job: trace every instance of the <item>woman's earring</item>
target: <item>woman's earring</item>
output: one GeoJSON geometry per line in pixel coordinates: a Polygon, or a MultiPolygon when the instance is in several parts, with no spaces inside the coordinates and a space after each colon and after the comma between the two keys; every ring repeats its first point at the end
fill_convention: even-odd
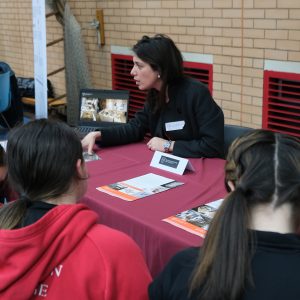
{"type": "Polygon", "coordinates": [[[157,76],[158,80],[160,78],[160,74],[158,74],[157,76]]]}

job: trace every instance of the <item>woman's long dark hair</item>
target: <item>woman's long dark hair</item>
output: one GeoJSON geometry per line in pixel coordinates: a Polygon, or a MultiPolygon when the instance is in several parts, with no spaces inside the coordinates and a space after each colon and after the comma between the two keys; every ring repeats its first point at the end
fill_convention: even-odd
{"type": "Polygon", "coordinates": [[[144,36],[134,45],[132,50],[138,58],[150,65],[153,70],[158,72],[162,81],[162,86],[160,92],[154,89],[148,90],[147,99],[154,112],[162,111],[166,104],[166,94],[168,85],[183,77],[183,59],[181,53],[172,40],[167,36],[162,34],[158,34],[153,37],[144,36]]]}
{"type": "Polygon", "coordinates": [[[249,247],[253,238],[248,230],[250,209],[257,204],[271,203],[275,208],[286,203],[291,203],[293,212],[293,222],[295,230],[299,228],[300,204],[300,143],[298,139],[287,135],[263,130],[256,130],[236,140],[232,145],[229,151],[225,168],[226,179],[233,182],[235,189],[226,198],[213,219],[201,250],[198,264],[194,272],[191,283],[191,294],[198,295],[198,299],[205,300],[238,300],[243,294],[246,287],[252,284],[251,270],[250,266],[253,249],[249,247]]]}
{"type": "Polygon", "coordinates": [[[24,216],[26,209],[28,200],[32,201],[45,200],[58,197],[68,191],[74,179],[81,179],[77,177],[76,163],[78,159],[82,159],[82,147],[79,139],[71,128],[63,122],[40,119],[14,129],[10,131],[7,147],[7,155],[8,179],[13,189],[20,195],[20,199],[9,204],[0,209],[0,228],[5,229],[11,229],[17,226],[24,216]]]}

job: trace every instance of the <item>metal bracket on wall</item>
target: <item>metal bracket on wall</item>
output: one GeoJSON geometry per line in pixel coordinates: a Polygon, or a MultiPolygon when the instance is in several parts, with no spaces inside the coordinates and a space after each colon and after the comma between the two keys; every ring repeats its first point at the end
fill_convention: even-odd
{"type": "MultiPolygon", "coordinates": [[[[89,25],[88,26],[93,28],[96,29],[97,39],[97,44],[99,48],[104,45],[105,45],[104,25],[103,11],[102,9],[96,11],[96,19],[93,19],[93,21],[89,23],[89,25]]],[[[81,29],[88,29],[88,27],[84,27],[81,29]]]]}
{"type": "Polygon", "coordinates": [[[105,45],[105,41],[104,26],[104,18],[103,11],[102,9],[98,9],[97,11],[96,9],[96,18],[98,22],[98,27],[97,29],[98,33],[97,38],[98,46],[100,47],[104,45],[105,45]]]}

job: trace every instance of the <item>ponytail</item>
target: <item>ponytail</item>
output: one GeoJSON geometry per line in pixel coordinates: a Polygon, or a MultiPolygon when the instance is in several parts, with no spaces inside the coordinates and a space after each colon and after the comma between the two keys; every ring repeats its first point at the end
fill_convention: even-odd
{"type": "Polygon", "coordinates": [[[253,217],[253,208],[259,205],[268,205],[275,208],[287,203],[292,204],[293,210],[293,215],[291,219],[297,230],[300,226],[300,206],[299,202],[300,188],[299,180],[300,170],[299,158],[300,148],[298,139],[282,134],[264,130],[255,130],[236,139],[232,144],[228,152],[225,168],[225,180],[233,183],[236,189],[228,195],[213,219],[199,256],[199,260],[191,279],[190,294],[195,298],[206,300],[216,299],[221,300],[236,300],[242,297],[246,288],[254,286],[251,270],[251,260],[256,248],[254,232],[247,229],[253,217]]]}
{"type": "Polygon", "coordinates": [[[198,264],[191,279],[191,283],[190,294],[194,296],[196,294],[201,300],[222,299],[235,300],[239,298],[244,290],[246,280],[251,278],[246,278],[246,274],[248,274],[250,262],[249,257],[249,232],[247,228],[249,216],[249,211],[247,202],[246,193],[240,186],[226,198],[214,217],[209,229],[200,253],[198,264]]]}
{"type": "Polygon", "coordinates": [[[21,198],[17,200],[4,205],[0,209],[0,229],[13,229],[17,227],[21,222],[25,215],[28,203],[28,199],[24,197],[21,197],[21,198]]]}

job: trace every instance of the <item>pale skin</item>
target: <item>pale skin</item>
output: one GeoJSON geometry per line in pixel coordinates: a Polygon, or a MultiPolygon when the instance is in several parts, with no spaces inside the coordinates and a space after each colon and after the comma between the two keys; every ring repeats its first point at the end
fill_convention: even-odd
{"type": "MultiPolygon", "coordinates": [[[[133,77],[137,85],[140,90],[148,90],[153,88],[159,91],[161,89],[162,83],[159,72],[152,69],[150,65],[134,55],[133,60],[134,65],[130,73],[133,77]]],[[[82,140],[82,147],[87,150],[88,153],[91,154],[93,153],[93,148],[96,142],[101,140],[101,130],[96,132],[92,132],[85,136],[82,140]]],[[[153,137],[148,141],[147,146],[149,150],[154,151],[158,151],[165,152],[164,144],[168,141],[164,139],[159,137],[153,137]]],[[[169,153],[173,151],[175,141],[171,141],[171,145],[169,149],[169,153]]]]}
{"type": "MultiPolygon", "coordinates": [[[[284,204],[277,207],[274,206],[274,202],[264,204],[260,204],[256,205],[251,209],[250,216],[249,228],[255,230],[263,231],[276,232],[284,234],[289,233],[294,233],[295,229],[292,224],[292,206],[288,203],[284,204]]],[[[235,187],[232,181],[227,181],[231,191],[235,191],[235,187]]]]}

